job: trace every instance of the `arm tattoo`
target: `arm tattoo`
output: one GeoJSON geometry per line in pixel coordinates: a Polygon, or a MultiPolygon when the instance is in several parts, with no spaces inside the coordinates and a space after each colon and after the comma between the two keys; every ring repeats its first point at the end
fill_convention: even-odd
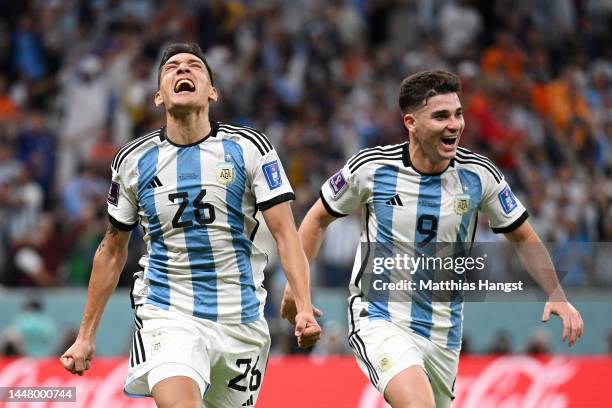
{"type": "Polygon", "coordinates": [[[107,235],[112,235],[114,238],[119,232],[119,231],[115,226],[111,224],[109,227],[107,231],[107,235]]]}
{"type": "Polygon", "coordinates": [[[112,237],[116,237],[119,233],[119,230],[111,224],[108,228],[104,237],[100,243],[97,249],[96,254],[100,253],[103,248],[105,247],[107,238],[110,234],[112,237]]]}

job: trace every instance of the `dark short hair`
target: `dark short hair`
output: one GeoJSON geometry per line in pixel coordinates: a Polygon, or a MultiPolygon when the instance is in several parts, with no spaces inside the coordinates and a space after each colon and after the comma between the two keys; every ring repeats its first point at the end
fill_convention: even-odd
{"type": "Polygon", "coordinates": [[[212,85],[214,85],[213,75],[210,66],[209,66],[202,50],[198,44],[194,43],[172,43],[165,48],[158,68],[158,87],[160,83],[162,69],[166,62],[173,56],[177,54],[184,53],[188,53],[193,55],[201,59],[205,66],[209,76],[212,85]]]}
{"type": "Polygon", "coordinates": [[[429,98],[437,95],[453,93],[459,94],[461,90],[461,84],[459,78],[455,75],[449,72],[442,70],[431,70],[418,72],[405,78],[401,83],[399,89],[399,106],[402,112],[405,114],[410,112],[419,106],[426,105],[429,98]]]}

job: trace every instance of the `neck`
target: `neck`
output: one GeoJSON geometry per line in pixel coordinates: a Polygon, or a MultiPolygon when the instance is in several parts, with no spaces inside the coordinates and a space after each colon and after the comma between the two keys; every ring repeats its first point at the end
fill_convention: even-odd
{"type": "Polygon", "coordinates": [[[431,173],[439,173],[444,171],[450,164],[450,159],[443,159],[440,161],[434,161],[429,157],[425,153],[421,146],[415,141],[411,140],[409,144],[409,155],[411,164],[418,172],[426,174],[431,173]]]}
{"type": "Polygon", "coordinates": [[[211,125],[208,116],[208,109],[184,114],[178,114],[167,112],[166,117],[167,126],[166,133],[166,137],[173,143],[181,145],[186,145],[194,143],[200,140],[211,132],[211,125]]]}

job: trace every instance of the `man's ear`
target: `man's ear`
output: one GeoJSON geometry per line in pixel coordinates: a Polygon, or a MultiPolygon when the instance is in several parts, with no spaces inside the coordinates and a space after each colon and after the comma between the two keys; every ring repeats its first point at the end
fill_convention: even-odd
{"type": "Polygon", "coordinates": [[[411,134],[414,134],[414,130],[416,125],[416,119],[415,115],[411,113],[408,113],[403,116],[404,126],[408,129],[411,134]]]}
{"type": "Polygon", "coordinates": [[[163,100],[160,92],[159,90],[155,93],[154,98],[154,102],[156,107],[158,107],[162,105],[163,104],[163,100]]]}
{"type": "Polygon", "coordinates": [[[215,87],[211,87],[211,90],[209,94],[208,99],[210,101],[215,101],[215,103],[218,99],[218,95],[217,91],[215,87]]]}

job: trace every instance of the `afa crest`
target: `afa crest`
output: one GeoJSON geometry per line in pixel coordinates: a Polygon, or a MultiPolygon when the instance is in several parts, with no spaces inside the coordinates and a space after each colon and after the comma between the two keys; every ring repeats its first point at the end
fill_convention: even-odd
{"type": "Polygon", "coordinates": [[[234,182],[235,176],[235,169],[233,163],[225,162],[217,165],[217,170],[216,177],[218,182],[223,185],[228,185],[234,182]]]}
{"type": "Polygon", "coordinates": [[[471,199],[469,194],[456,194],[455,197],[454,207],[456,215],[463,215],[467,213],[470,209],[471,203],[471,199]]]}

